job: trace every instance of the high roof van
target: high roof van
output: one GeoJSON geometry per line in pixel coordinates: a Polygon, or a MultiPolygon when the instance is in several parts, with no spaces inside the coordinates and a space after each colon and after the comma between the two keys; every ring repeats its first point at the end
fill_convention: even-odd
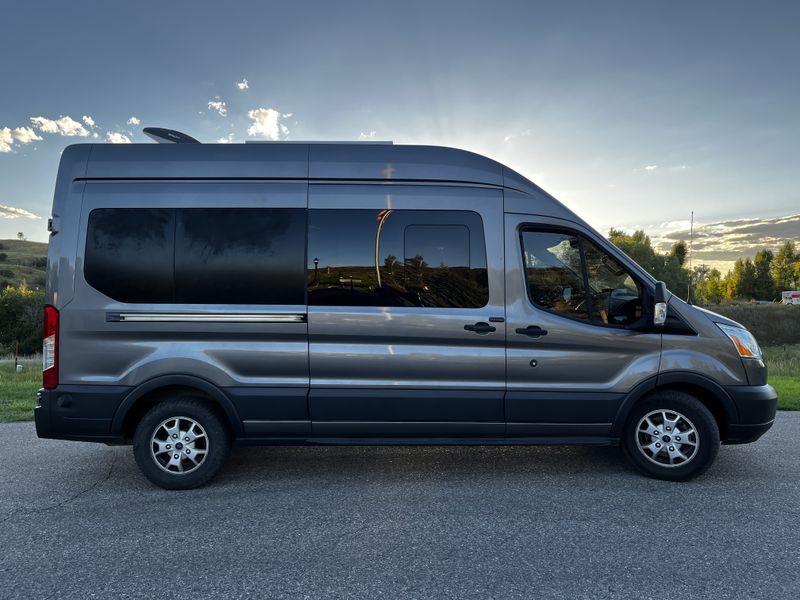
{"type": "Polygon", "coordinates": [[[84,144],[69,146],[61,157],[50,224],[45,311],[43,382],[34,412],[38,437],[132,445],[135,459],[147,479],[164,488],[185,489],[205,484],[220,470],[233,444],[572,444],[621,445],[630,462],[646,476],[685,481],[710,467],[721,445],[756,441],[773,424],[777,402],[757,341],[740,323],[685,303],[559,201],[516,172],[488,158],[453,148],[407,145],[343,143],[179,144],[84,144]]]}

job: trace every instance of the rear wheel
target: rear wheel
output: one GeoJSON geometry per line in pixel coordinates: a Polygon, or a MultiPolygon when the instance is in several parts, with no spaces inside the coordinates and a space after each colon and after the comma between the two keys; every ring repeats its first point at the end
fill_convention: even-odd
{"type": "Polygon", "coordinates": [[[703,473],[711,466],[718,452],[720,444],[719,428],[712,414],[698,399],[687,393],[675,390],[664,390],[653,394],[634,408],[626,423],[623,434],[623,449],[634,466],[646,475],[656,478],[677,481],[686,481],[703,473]]]}
{"type": "Polygon", "coordinates": [[[137,463],[143,473],[151,482],[165,489],[189,489],[202,486],[213,478],[223,465],[230,451],[231,437],[221,418],[205,401],[191,398],[179,398],[159,403],[147,412],[138,425],[134,435],[133,451],[137,463]]]}

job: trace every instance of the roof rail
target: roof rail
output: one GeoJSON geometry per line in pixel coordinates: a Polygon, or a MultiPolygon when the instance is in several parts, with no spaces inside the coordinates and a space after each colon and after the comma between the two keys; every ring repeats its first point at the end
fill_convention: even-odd
{"type": "Polygon", "coordinates": [[[322,141],[318,140],[314,141],[292,140],[245,140],[244,144],[292,144],[329,145],[344,144],[387,145],[393,145],[393,140],[352,140],[350,141],[346,140],[322,141]]]}
{"type": "Polygon", "coordinates": [[[199,144],[200,142],[188,135],[178,131],[169,129],[154,127],[147,127],[143,129],[143,133],[158,143],[192,143],[199,144]]]}

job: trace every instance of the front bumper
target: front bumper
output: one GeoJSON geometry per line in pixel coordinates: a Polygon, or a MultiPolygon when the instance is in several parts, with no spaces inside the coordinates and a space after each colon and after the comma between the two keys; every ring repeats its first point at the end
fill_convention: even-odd
{"type": "Polygon", "coordinates": [[[740,444],[752,442],[756,440],[769,430],[774,422],[777,408],[777,394],[773,387],[767,384],[755,386],[729,386],[726,390],[736,406],[739,417],[739,423],[731,423],[728,427],[728,435],[725,443],[732,444],[740,444]]]}

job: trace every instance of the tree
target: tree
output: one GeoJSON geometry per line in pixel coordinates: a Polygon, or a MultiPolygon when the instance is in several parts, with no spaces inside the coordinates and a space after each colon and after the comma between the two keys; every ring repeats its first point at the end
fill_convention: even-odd
{"type": "Polygon", "coordinates": [[[728,296],[732,298],[747,299],[745,300],[753,299],[756,295],[756,271],[755,266],[750,258],[743,259],[737,259],[734,264],[734,268],[728,283],[728,296]]]}
{"type": "Polygon", "coordinates": [[[772,262],[772,272],[775,286],[779,292],[796,289],[800,281],[796,276],[798,260],[800,262],[800,254],[796,251],[794,243],[790,241],[784,244],[777,252],[772,262]]]}
{"type": "Polygon", "coordinates": [[[24,283],[16,288],[9,286],[0,291],[0,352],[13,352],[16,342],[20,343],[20,349],[23,354],[31,354],[40,350],[41,340],[42,316],[44,300],[42,292],[29,289],[24,283]]]}
{"type": "Polygon", "coordinates": [[[687,245],[685,241],[679,240],[674,243],[670,251],[670,256],[676,257],[681,267],[685,266],[685,263],[687,255],[687,245]]]}
{"type": "Polygon", "coordinates": [[[17,237],[20,240],[25,240],[25,236],[23,232],[18,232],[17,237]]]}
{"type": "Polygon", "coordinates": [[[770,300],[774,299],[775,293],[775,286],[772,275],[772,263],[774,256],[771,250],[763,249],[756,253],[754,260],[755,277],[754,288],[754,298],[761,300],[770,300]]]}
{"type": "Polygon", "coordinates": [[[716,269],[711,269],[705,280],[704,297],[706,303],[713,304],[719,304],[725,296],[726,289],[720,272],[716,269]]]}

